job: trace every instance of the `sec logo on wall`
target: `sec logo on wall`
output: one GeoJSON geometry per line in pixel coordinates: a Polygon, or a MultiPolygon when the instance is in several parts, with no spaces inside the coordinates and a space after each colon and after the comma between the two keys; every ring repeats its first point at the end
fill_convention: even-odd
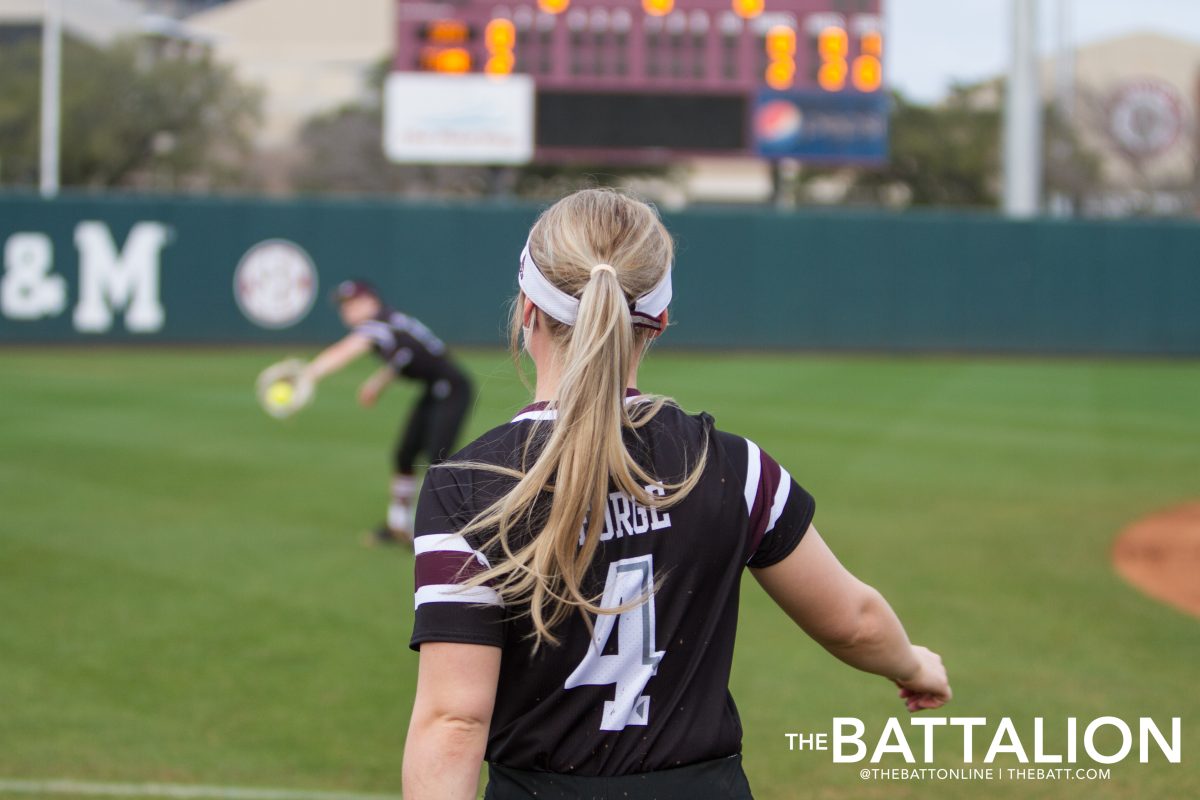
{"type": "Polygon", "coordinates": [[[285,239],[269,239],[256,244],[247,251],[236,268],[233,285],[235,299],[244,316],[258,326],[269,329],[284,329],[297,324],[307,316],[315,301],[318,289],[317,270],[310,256],[298,245],[285,239]]]}
{"type": "Polygon", "coordinates": [[[1174,87],[1161,81],[1143,80],[1128,84],[1115,91],[1109,101],[1109,133],[1118,146],[1131,155],[1140,158],[1152,158],[1169,150],[1179,141],[1184,130],[1183,108],[1184,102],[1174,87]]]}

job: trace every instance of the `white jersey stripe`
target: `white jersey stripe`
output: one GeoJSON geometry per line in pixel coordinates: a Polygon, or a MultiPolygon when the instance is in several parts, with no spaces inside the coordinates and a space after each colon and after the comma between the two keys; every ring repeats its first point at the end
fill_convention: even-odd
{"type": "Polygon", "coordinates": [[[779,484],[776,489],[770,512],[770,516],[764,535],[772,531],[783,511],[790,493],[790,487],[792,480],[788,472],[780,465],[780,473],[779,484]]]}
{"type": "MultiPolygon", "coordinates": [[[[513,418],[510,423],[533,420],[537,421],[552,420],[557,419],[557,409],[545,408],[522,412],[513,418]]],[[[645,399],[645,395],[635,395],[625,398],[626,405],[645,399]]]]}
{"type": "Polygon", "coordinates": [[[748,514],[752,513],[755,500],[757,496],[761,474],[761,461],[760,448],[750,440],[745,439],[748,449],[748,457],[746,479],[744,491],[747,511],[748,514]]]}
{"type": "Polygon", "coordinates": [[[461,585],[451,584],[432,584],[419,587],[415,593],[415,608],[419,608],[423,603],[439,602],[462,603],[485,605],[504,606],[498,594],[494,589],[484,586],[465,587],[461,585]]]}
{"type": "Polygon", "coordinates": [[[414,540],[414,554],[418,555],[435,551],[447,551],[477,554],[464,537],[456,533],[445,533],[443,534],[428,534],[417,536],[414,540]]]}
{"type": "Polygon", "coordinates": [[[510,422],[515,422],[532,420],[539,421],[556,419],[557,415],[556,410],[550,409],[542,409],[522,413],[513,418],[510,422]]]}
{"type": "Polygon", "coordinates": [[[391,329],[383,322],[373,320],[369,320],[362,323],[357,327],[359,332],[381,343],[394,343],[394,335],[391,329]]]}
{"type": "Polygon", "coordinates": [[[472,555],[484,568],[491,569],[490,560],[481,552],[471,547],[469,543],[462,535],[454,533],[444,534],[427,534],[416,537],[413,544],[414,556],[437,552],[454,552],[472,555]]]}
{"type": "Polygon", "coordinates": [[[394,311],[389,315],[387,323],[380,323],[408,334],[422,343],[431,354],[439,356],[445,352],[445,345],[429,328],[419,321],[400,312],[394,311]]]}

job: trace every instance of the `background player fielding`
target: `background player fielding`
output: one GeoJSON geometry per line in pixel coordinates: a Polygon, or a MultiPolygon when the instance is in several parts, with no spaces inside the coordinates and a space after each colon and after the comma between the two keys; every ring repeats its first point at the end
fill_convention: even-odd
{"type": "MultiPolygon", "coordinates": [[[[0,361],[0,709],[0,777],[183,782],[394,792],[417,659],[406,650],[411,621],[411,554],[366,552],[345,537],[377,503],[380,448],[393,434],[394,414],[354,414],[354,387],[373,367],[365,361],[336,377],[320,401],[284,427],[265,418],[245,389],[262,365],[282,357],[280,351],[81,351],[5,350],[0,361]]],[[[748,581],[732,682],[745,723],[746,766],[759,798],[1026,797],[1103,798],[1200,796],[1191,746],[1200,739],[1200,704],[1194,686],[1200,647],[1196,621],[1144,598],[1118,581],[1108,563],[1108,544],[1126,521],[1197,494],[1200,374],[1190,363],[996,361],[674,355],[662,350],[645,364],[645,384],[669,391],[690,409],[704,409],[808,471],[843,560],[901,600],[900,612],[955,660],[956,715],[999,717],[1183,716],[1185,764],[1115,764],[1110,783],[991,784],[985,791],[955,783],[863,784],[855,767],[831,764],[828,754],[788,753],[784,733],[826,730],[832,716],[860,716],[875,732],[895,709],[879,704],[874,678],[847,670],[812,645],[779,648],[780,612],[748,581]],[[897,553],[923,556],[896,570],[897,553]]],[[[511,416],[527,397],[501,352],[467,357],[481,392],[464,440],[511,416]]],[[[402,411],[415,390],[401,385],[381,402],[402,411]]]]}

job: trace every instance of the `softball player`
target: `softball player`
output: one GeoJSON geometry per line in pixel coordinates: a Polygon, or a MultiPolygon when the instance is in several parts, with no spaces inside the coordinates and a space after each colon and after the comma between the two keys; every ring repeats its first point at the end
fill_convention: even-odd
{"type": "Polygon", "coordinates": [[[471,383],[462,369],[452,360],[444,343],[419,321],[384,305],[374,287],[363,281],[350,280],[338,284],[333,295],[343,322],[351,330],[348,335],[319,354],[305,369],[304,377],[314,382],[338,370],[371,350],[385,363],[363,383],[357,396],[362,407],[372,407],[388,384],[400,377],[422,382],[424,389],[394,447],[390,502],[385,523],[373,533],[376,540],[383,543],[412,540],[412,502],[416,487],[416,459],[423,453],[433,465],[441,462],[452,450],[471,401],[471,383]]]}
{"type": "Polygon", "coordinates": [[[814,499],[756,443],[716,428],[711,416],[687,414],[669,400],[635,389],[639,359],[667,324],[673,244],[652,208],[614,192],[588,189],[560,200],[537,220],[521,258],[512,340],[521,336],[538,370],[534,402],[428,474],[418,505],[415,538],[416,614],[411,646],[420,652],[419,677],[405,753],[405,800],[474,798],[482,759],[490,763],[486,798],[680,798],[750,798],[741,763],[741,725],[728,688],[737,620],[740,581],[746,567],[799,626],[844,662],[895,681],[909,711],[941,706],[951,695],[939,656],[912,644],[883,596],[845,571],[813,527],[814,499]]]}

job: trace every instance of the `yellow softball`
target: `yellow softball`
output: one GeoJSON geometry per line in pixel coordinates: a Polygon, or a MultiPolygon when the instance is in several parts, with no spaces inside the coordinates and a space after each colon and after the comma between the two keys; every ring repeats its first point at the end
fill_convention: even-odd
{"type": "Polygon", "coordinates": [[[294,392],[292,384],[286,381],[277,381],[269,387],[267,395],[269,403],[274,406],[280,407],[288,405],[292,400],[294,392]]]}

